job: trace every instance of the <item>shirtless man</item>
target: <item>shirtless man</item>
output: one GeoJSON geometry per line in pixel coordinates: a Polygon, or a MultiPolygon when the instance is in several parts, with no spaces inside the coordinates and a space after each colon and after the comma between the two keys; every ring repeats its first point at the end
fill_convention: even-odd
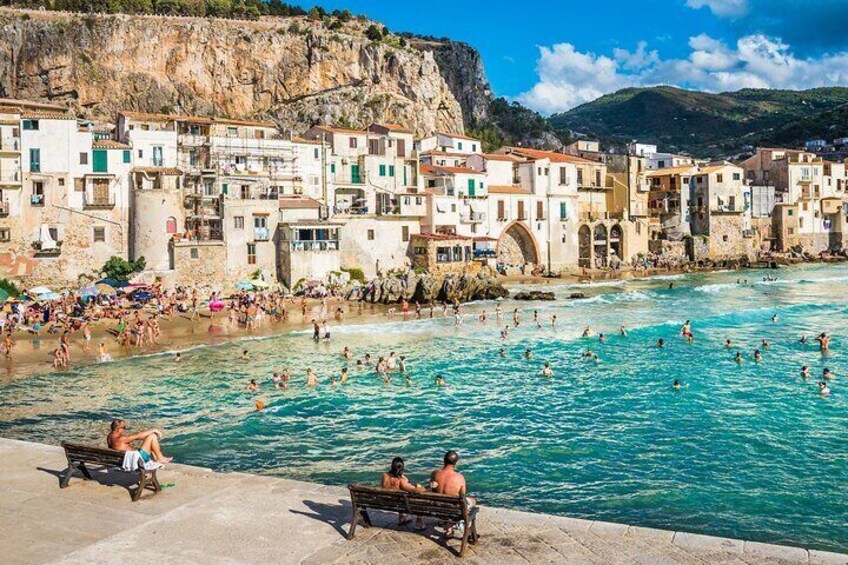
{"type": "MultiPolygon", "coordinates": [[[[466,496],[466,482],[464,476],[455,469],[459,458],[457,452],[451,450],[444,455],[442,468],[434,471],[431,475],[430,482],[430,487],[433,492],[454,496],[462,495],[466,497],[469,509],[476,505],[476,500],[472,497],[466,496]]],[[[452,537],[454,526],[452,523],[448,523],[445,534],[452,537]]]]}
{"type": "Polygon", "coordinates": [[[159,439],[161,432],[156,429],[144,431],[133,435],[124,435],[127,425],[123,420],[117,419],[112,421],[111,426],[111,431],[107,438],[107,444],[109,448],[120,451],[131,451],[135,449],[133,443],[139,441],[141,442],[138,450],[143,460],[147,462],[152,459],[160,463],[169,463],[173,458],[164,456],[160,448],[159,439]]]}

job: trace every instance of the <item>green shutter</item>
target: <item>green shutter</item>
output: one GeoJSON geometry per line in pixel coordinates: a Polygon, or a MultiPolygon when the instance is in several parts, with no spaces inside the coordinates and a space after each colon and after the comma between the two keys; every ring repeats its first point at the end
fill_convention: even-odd
{"type": "Polygon", "coordinates": [[[332,174],[335,174],[336,170],[335,163],[332,163],[330,167],[330,170],[332,174]]]}
{"type": "Polygon", "coordinates": [[[392,165],[390,165],[389,168],[389,175],[390,177],[394,177],[395,175],[395,167],[392,165]]]}
{"type": "Polygon", "coordinates": [[[379,166],[379,176],[383,177],[386,176],[386,166],[382,164],[380,165],[379,166]]]}
{"type": "Polygon", "coordinates": [[[468,196],[472,196],[471,197],[475,196],[475,183],[474,179],[468,179],[468,196]]]}
{"type": "Polygon", "coordinates": [[[123,163],[127,163],[125,164],[131,163],[131,153],[129,150],[125,150],[124,152],[123,150],[123,163]]]}
{"type": "Polygon", "coordinates": [[[351,183],[361,183],[360,168],[358,164],[356,165],[351,165],[351,183]]]}
{"type": "Polygon", "coordinates": [[[458,142],[457,145],[458,150],[462,151],[462,142],[458,142]]]}
{"type": "Polygon", "coordinates": [[[565,202],[560,202],[560,218],[562,219],[566,219],[567,217],[567,203],[565,202]]]}
{"type": "Polygon", "coordinates": [[[93,152],[93,173],[104,173],[108,172],[108,155],[106,150],[98,150],[94,149],[93,152]]]}
{"type": "Polygon", "coordinates": [[[30,172],[40,172],[40,149],[36,148],[31,148],[29,152],[30,162],[30,172]]]}
{"type": "Polygon", "coordinates": [[[227,183],[223,183],[222,186],[222,193],[223,195],[227,195],[228,193],[228,185],[227,183]]]}

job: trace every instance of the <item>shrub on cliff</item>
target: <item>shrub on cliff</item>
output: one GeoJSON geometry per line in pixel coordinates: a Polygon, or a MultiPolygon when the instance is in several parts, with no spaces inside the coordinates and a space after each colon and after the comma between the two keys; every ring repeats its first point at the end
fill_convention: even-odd
{"type": "Polygon", "coordinates": [[[127,261],[122,258],[113,255],[104,265],[101,271],[107,279],[111,279],[119,281],[127,281],[132,274],[144,270],[146,266],[146,261],[143,256],[134,261],[127,261]]]}

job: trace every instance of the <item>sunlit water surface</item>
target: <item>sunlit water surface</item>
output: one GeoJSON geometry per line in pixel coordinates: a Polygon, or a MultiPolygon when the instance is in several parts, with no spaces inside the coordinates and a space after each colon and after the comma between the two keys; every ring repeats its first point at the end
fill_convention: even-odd
{"type": "Polygon", "coordinates": [[[165,449],[179,461],[225,471],[248,471],[339,485],[354,481],[374,482],[393,456],[404,456],[413,480],[422,480],[447,448],[458,448],[470,487],[483,504],[833,550],[848,550],[848,375],[844,350],[848,298],[848,268],[839,266],[681,276],[588,285],[545,286],[562,297],[580,289],[590,299],[547,303],[502,303],[507,320],[518,306],[523,323],[502,343],[492,303],[473,304],[460,328],[437,310],[435,319],[334,327],[331,343],[313,343],[308,332],[189,350],[178,365],[168,353],[0,382],[0,435],[49,443],[67,439],[102,442],[109,419],[122,416],[135,427],[156,426],[166,430],[165,449]],[[396,353],[408,356],[413,385],[396,378],[387,387],[369,372],[354,369],[347,385],[331,389],[328,378],[346,365],[339,352],[347,344],[357,356],[396,353]],[[814,344],[800,345],[800,334],[833,333],[832,354],[824,358],[814,344]],[[272,390],[269,374],[285,366],[295,375],[290,391],[272,390]],[[816,384],[825,366],[837,373],[830,398],[819,397],[816,384]],[[585,324],[610,335],[606,343],[579,337],[585,324]],[[306,367],[314,368],[323,381],[314,391],[304,387],[306,367]],[[679,327],[691,318],[696,339],[691,346],[679,337],[679,327]],[[761,364],[752,362],[752,354],[764,338],[770,342],[761,364]],[[544,361],[550,361],[556,374],[550,380],[538,375],[544,361]],[[263,384],[259,395],[245,391],[251,377],[263,384]],[[589,347],[601,357],[598,364],[579,357],[589,347]],[[443,373],[450,388],[435,388],[432,377],[443,373]],[[814,378],[804,382],[798,370],[808,364],[814,378]],[[486,309],[491,321],[481,325],[475,315],[486,309]],[[737,346],[746,356],[743,365],[733,362],[737,346]],[[261,413],[253,407],[258,398],[268,405],[261,413]],[[680,379],[687,388],[675,392],[673,379],[680,379]],[[529,361],[521,356],[528,346],[536,355],[529,361]],[[621,323],[630,328],[628,337],[617,334],[621,323]],[[532,324],[534,307],[544,328],[532,324]],[[765,275],[778,275],[778,282],[762,282],[765,275]],[[238,359],[246,346],[252,361],[238,359]],[[558,328],[550,328],[551,314],[558,316],[558,328]],[[668,342],[662,350],[654,346],[659,337],[668,342]],[[723,345],[728,337],[736,347],[728,351],[723,345]]]}

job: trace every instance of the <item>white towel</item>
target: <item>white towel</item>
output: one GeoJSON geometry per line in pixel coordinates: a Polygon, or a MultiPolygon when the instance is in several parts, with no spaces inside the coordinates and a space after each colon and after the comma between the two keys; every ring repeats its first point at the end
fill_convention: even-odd
{"type": "Polygon", "coordinates": [[[156,470],[164,465],[153,460],[146,462],[145,463],[138,450],[135,450],[126,452],[123,459],[122,470],[129,472],[133,472],[137,471],[139,467],[143,465],[144,469],[149,471],[156,470]]]}

